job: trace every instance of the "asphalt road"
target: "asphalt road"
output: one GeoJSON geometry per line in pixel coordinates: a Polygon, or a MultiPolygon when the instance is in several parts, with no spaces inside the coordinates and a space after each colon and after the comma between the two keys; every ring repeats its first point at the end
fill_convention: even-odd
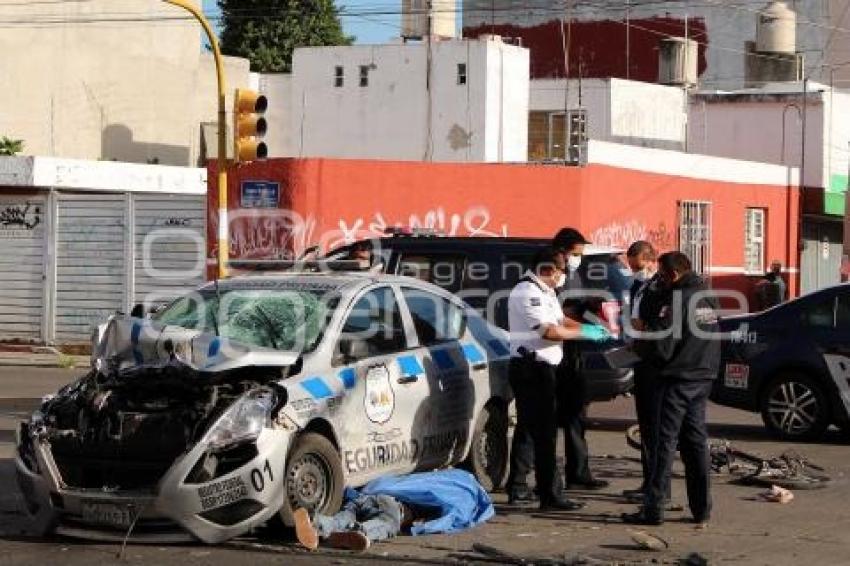
{"type": "MultiPolygon", "coordinates": [[[[684,513],[671,513],[665,526],[644,529],[668,541],[669,549],[658,553],[637,550],[630,534],[634,529],[619,522],[619,513],[635,509],[618,495],[622,489],[638,486],[641,468],[635,452],[626,446],[622,430],[635,419],[630,399],[593,405],[589,413],[592,427],[588,435],[594,457],[592,464],[597,475],[613,482],[610,488],[602,492],[573,494],[588,504],[580,513],[538,513],[536,509],[507,506],[504,494],[494,494],[498,515],[482,527],[459,534],[422,537],[402,537],[373,546],[368,553],[357,556],[339,552],[305,553],[290,542],[260,532],[223,545],[128,546],[119,557],[120,545],[86,543],[63,538],[39,539],[30,533],[17,491],[12,462],[14,425],[36,404],[38,398],[74,378],[80,371],[0,367],[0,564],[55,564],[74,565],[139,563],[187,566],[191,565],[292,564],[392,563],[396,564],[470,562],[473,543],[484,544],[525,557],[590,557],[608,564],[676,564],[693,552],[713,563],[783,565],[847,565],[850,554],[850,462],[847,439],[834,431],[821,443],[792,445],[779,443],[766,436],[758,416],[712,405],[708,411],[712,435],[732,440],[736,446],[772,456],[791,449],[824,466],[833,478],[832,484],[821,490],[796,492],[795,500],[787,505],[758,501],[759,488],[730,485],[728,476],[715,476],[713,486],[715,509],[709,530],[695,531],[684,513]]],[[[674,500],[685,503],[683,479],[674,479],[674,500]]]]}

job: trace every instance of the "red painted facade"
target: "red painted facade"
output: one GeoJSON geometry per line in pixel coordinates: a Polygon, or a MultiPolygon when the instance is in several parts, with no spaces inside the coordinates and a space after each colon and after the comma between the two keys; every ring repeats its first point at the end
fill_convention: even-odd
{"type": "Polygon", "coordinates": [[[627,28],[625,21],[612,20],[590,21],[574,21],[568,25],[555,20],[543,24],[527,27],[510,24],[483,25],[463,28],[464,37],[474,38],[484,34],[496,34],[504,37],[521,38],[522,45],[530,49],[531,78],[563,78],[565,74],[565,60],[564,49],[567,33],[570,37],[569,78],[621,78],[647,82],[657,82],[659,66],[659,42],[666,37],[687,37],[698,42],[698,75],[702,74],[707,66],[705,51],[708,40],[705,22],[703,18],[692,18],[686,21],[682,18],[655,17],[644,19],[631,19],[627,28]]]}
{"type": "MultiPolygon", "coordinates": [[[[753,278],[743,275],[745,208],[758,207],[767,209],[766,262],[777,259],[790,268],[797,268],[797,189],[783,186],[755,185],[685,178],[592,164],[582,168],[523,165],[426,163],[315,159],[274,159],[240,167],[230,175],[229,190],[231,257],[285,257],[315,243],[327,248],[357,238],[373,236],[392,226],[436,228],[447,234],[470,235],[551,236],[565,224],[579,228],[596,243],[624,247],[636,239],[649,239],[663,251],[678,247],[678,203],[682,200],[711,202],[712,245],[710,263],[715,287],[751,292],[753,278]],[[239,184],[247,179],[280,182],[280,201],[277,209],[241,209],[239,184]]],[[[208,231],[210,258],[215,258],[217,195],[215,163],[210,168],[208,231]]],[[[790,292],[796,293],[796,277],[790,277],[790,292]]]]}

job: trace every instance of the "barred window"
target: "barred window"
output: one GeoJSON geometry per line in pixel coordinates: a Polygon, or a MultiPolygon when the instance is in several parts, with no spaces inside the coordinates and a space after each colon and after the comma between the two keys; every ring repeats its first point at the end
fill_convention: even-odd
{"type": "Polygon", "coordinates": [[[745,212],[744,251],[744,269],[746,274],[763,274],[765,263],[765,221],[766,211],[761,208],[747,208],[745,212]]]}
{"type": "Polygon", "coordinates": [[[702,275],[707,274],[710,267],[711,257],[711,203],[695,201],[680,201],[679,206],[679,250],[687,255],[691,261],[693,270],[702,275]]]}

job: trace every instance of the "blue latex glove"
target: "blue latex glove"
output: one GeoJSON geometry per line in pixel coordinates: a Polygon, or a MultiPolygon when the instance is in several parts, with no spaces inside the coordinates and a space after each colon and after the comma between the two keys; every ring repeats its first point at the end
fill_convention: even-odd
{"type": "Polygon", "coordinates": [[[606,328],[600,325],[592,324],[582,324],[580,327],[580,334],[583,339],[595,342],[604,342],[612,339],[612,336],[606,328]]]}

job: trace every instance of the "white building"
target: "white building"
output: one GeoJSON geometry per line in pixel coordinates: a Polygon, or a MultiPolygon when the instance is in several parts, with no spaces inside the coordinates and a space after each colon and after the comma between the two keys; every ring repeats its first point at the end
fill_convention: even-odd
{"type": "Polygon", "coordinates": [[[666,149],[685,149],[686,92],[681,88],[621,79],[589,79],[583,80],[537,79],[530,82],[529,161],[564,159],[568,133],[566,117],[582,108],[586,119],[586,135],[592,140],[666,149]]]}
{"type": "Polygon", "coordinates": [[[381,45],[299,48],[294,53],[292,75],[265,75],[260,78],[260,87],[270,99],[268,142],[275,156],[318,157],[467,162],[522,162],[527,158],[529,63],[527,50],[491,37],[478,40],[449,40],[381,45]]]}
{"type": "Polygon", "coordinates": [[[802,291],[810,290],[838,281],[842,250],[842,218],[845,214],[845,194],[847,190],[850,149],[850,92],[831,88],[825,84],[808,83],[804,98],[803,82],[769,84],[761,88],[730,91],[700,91],[692,94],[689,113],[688,148],[690,152],[792,166],[800,169],[804,189],[803,220],[802,291]]]}

